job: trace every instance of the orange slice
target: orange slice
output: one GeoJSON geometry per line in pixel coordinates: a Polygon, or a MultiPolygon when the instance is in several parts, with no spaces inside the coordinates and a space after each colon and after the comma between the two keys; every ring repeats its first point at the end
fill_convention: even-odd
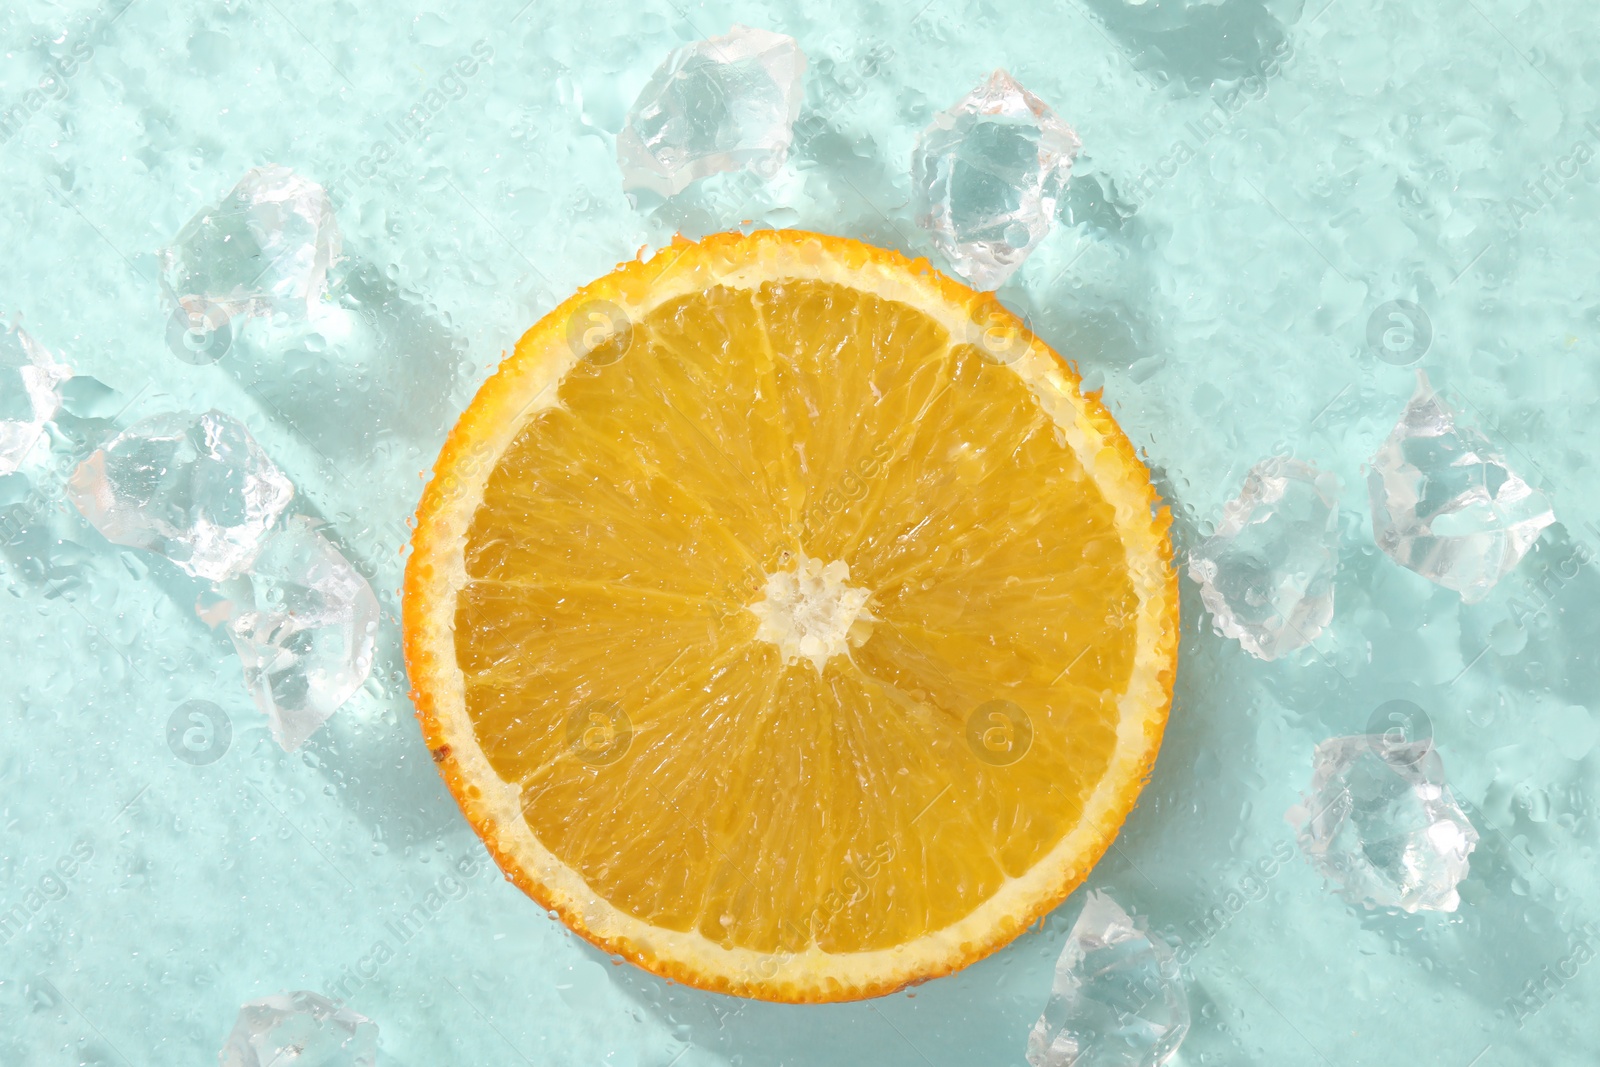
{"type": "Polygon", "coordinates": [[[1074,371],[997,303],[891,251],[800,231],[761,231],[683,242],[594,282],[529,330],[474,399],[445,444],[420,505],[403,595],[407,662],[426,739],[450,790],[509,878],[589,941],[656,973],[701,988],[781,1002],[866,998],[951,972],[1006,944],[1076,887],[1112,841],[1153,763],[1169,707],[1177,643],[1177,598],[1165,512],[1128,440],[1074,371]]]}

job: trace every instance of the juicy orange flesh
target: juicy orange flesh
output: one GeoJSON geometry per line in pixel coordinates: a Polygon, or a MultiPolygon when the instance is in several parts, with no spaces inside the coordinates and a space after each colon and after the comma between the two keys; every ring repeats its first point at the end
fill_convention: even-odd
{"type": "Polygon", "coordinates": [[[625,357],[604,367],[582,362],[559,386],[559,403],[533,416],[492,472],[468,537],[454,639],[474,728],[496,773],[521,787],[526,821],[539,841],[609,903],[653,925],[756,951],[859,951],[898,945],[955,922],[1036,863],[1070,830],[1110,759],[1120,693],[1133,667],[1135,598],[1109,507],[1025,384],[913,308],[824,282],[773,283],[752,291],[719,287],[662,305],[636,325],[625,357]],[[818,670],[805,658],[785,666],[775,645],[755,639],[763,583],[799,555],[848,563],[850,585],[870,590],[871,637],[818,670]],[[1006,767],[978,758],[968,742],[968,716],[996,698],[1023,708],[1033,728],[1031,749],[1006,767]],[[566,723],[590,707],[622,707],[633,727],[631,743],[614,763],[578,759],[566,723]]]}

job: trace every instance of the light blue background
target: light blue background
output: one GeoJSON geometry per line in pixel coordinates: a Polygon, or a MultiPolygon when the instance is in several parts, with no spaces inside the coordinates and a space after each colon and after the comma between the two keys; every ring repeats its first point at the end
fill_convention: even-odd
{"type": "Polygon", "coordinates": [[[1572,555],[1600,552],[1597,450],[1600,162],[1576,167],[1574,146],[1600,151],[1600,20],[1583,0],[1121,2],[735,3],[470,3],[444,13],[306,0],[134,4],[15,4],[0,12],[0,111],[22,108],[0,146],[0,311],[117,395],[88,401],[44,469],[0,481],[0,505],[27,519],[0,566],[0,910],[20,904],[74,848],[91,856],[0,950],[0,1063],[211,1064],[243,1000],[291,988],[324,989],[355,968],[349,1005],[379,1023],[386,1065],[1019,1064],[1078,897],[1008,949],[952,978],[876,1002],[809,1009],[749,1003],[675,987],[592,951],[496,875],[431,767],[405,694],[395,613],[406,520],[445,432],[506,345],[561,297],[643,246],[752,221],[828,230],[927,255],[933,247],[909,215],[908,159],[918,129],[1002,64],[1078,129],[1085,146],[1061,225],[1001,294],[1090,376],[1150,463],[1175,512],[1179,551],[1198,543],[1253,463],[1277,451],[1317,462],[1342,478],[1344,542],[1334,624],[1315,649],[1266,665],[1213,634],[1187,577],[1178,699],[1156,774],[1114,849],[1089,881],[1186,943],[1195,1025],[1177,1064],[1594,1064],[1600,965],[1570,963],[1598,947],[1596,737],[1600,575],[1572,555]],[[215,406],[245,421],[378,590],[385,611],[374,678],[303,752],[287,757],[271,743],[226,639],[195,618],[196,586],[162,560],[110,546],[62,502],[60,479],[92,444],[145,414],[215,406]],[[1373,310],[1397,297],[1422,305],[1435,335],[1419,365],[1554,503],[1559,523],[1486,602],[1471,607],[1394,564],[1373,547],[1362,470],[1413,389],[1413,369],[1381,362],[1365,340],[1373,310]],[[1455,915],[1365,914],[1330,894],[1297,855],[1258,884],[1248,872],[1293,839],[1281,816],[1308,783],[1314,743],[1363,728],[1376,705],[1398,696],[1425,707],[1450,777],[1482,836],[1455,915]],[[190,366],[169,352],[154,253],[253,166],[280,162],[336,188],[346,253],[334,294],[360,321],[343,340],[254,320],[215,366],[190,366]],[[805,112],[823,125],[772,183],[717,177],[647,215],[622,197],[613,144],[626,107],[670,48],[738,22],[796,35],[810,58],[805,112]],[[225,757],[198,769],[173,758],[167,718],[192,697],[220,704],[235,731],[225,757]],[[427,94],[481,40],[494,57],[446,98],[427,94]],[[29,97],[52,61],[90,52],[55,96],[29,97]],[[1565,962],[1541,1009],[1521,1021],[1511,999],[1565,962]],[[387,923],[422,901],[433,918],[404,944],[387,923]],[[402,142],[389,127],[416,106],[429,113],[422,135],[402,142]],[[889,58],[865,76],[858,61],[876,47],[889,58]]]}

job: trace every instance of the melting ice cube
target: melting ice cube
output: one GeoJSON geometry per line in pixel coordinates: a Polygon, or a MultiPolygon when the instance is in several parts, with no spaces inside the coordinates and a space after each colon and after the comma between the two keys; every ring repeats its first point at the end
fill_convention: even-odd
{"type": "Polygon", "coordinates": [[[374,1022],[313,992],[297,991],[249,1001],[241,1007],[234,1027],[218,1058],[219,1067],[375,1067],[378,1029],[374,1022]]]}
{"type": "Polygon", "coordinates": [[[1338,479],[1301,461],[1274,457],[1252,468],[1238,497],[1226,504],[1214,535],[1190,553],[1189,574],[1201,587],[1202,599],[1215,618],[1216,626],[1254,656],[1267,661],[1312,642],[1332,618],[1334,603],[1333,581],[1338,561],[1338,479]]]}
{"type": "Polygon", "coordinates": [[[1367,907],[1392,907],[1414,913],[1420,910],[1454,911],[1460,900],[1455,886],[1469,873],[1469,858],[1479,836],[1445,783],[1442,761],[1429,740],[1397,743],[1385,735],[1357,735],[1330,739],[1316,746],[1310,795],[1287,812],[1286,819],[1295,827],[1300,847],[1320,873],[1347,899],[1367,907]]]}
{"type": "Polygon", "coordinates": [[[988,291],[999,287],[1017,269],[1053,226],[1057,200],[1067,183],[1081,141],[1054,112],[1002,70],[996,70],[985,83],[947,111],[939,113],[920,136],[912,158],[913,189],[919,224],[927,229],[954,269],[977,287],[988,291]]]}
{"type": "Polygon", "coordinates": [[[173,245],[160,253],[162,284],[173,304],[205,317],[218,307],[228,317],[285,313],[300,319],[313,314],[325,295],[327,270],[339,257],[343,241],[324,187],[277,164],[250,170],[222,203],[199,213],[182,228],[173,245]]]}
{"type": "Polygon", "coordinates": [[[1105,893],[1091,892],[1059,958],[1049,1002],[1029,1037],[1026,1058],[1031,1067],[1157,1067],[1172,1057],[1189,1030],[1190,1018],[1187,997],[1176,956],[1167,944],[1145,931],[1143,921],[1133,919],[1105,893]]]}
{"type": "Polygon", "coordinates": [[[748,167],[764,177],[772,177],[785,162],[803,97],[802,80],[807,60],[793,37],[734,24],[728,35],[695,42],[674,50],[654,74],[629,111],[616,145],[625,189],[647,189],[669,197],[703,176],[748,167]]]}
{"type": "Polygon", "coordinates": [[[17,327],[0,333],[0,475],[16,472],[45,436],[44,428],[61,407],[59,385],[73,375],[69,368],[56,362],[50,352],[17,327]]]}
{"type": "Polygon", "coordinates": [[[1433,391],[1425,374],[1418,372],[1418,388],[1388,439],[1372,458],[1368,479],[1375,541],[1395,561],[1439,585],[1458,591],[1466,603],[1481,601],[1501,578],[1516,567],[1554,517],[1548,499],[1511,470],[1480,432],[1457,424],[1457,417],[1433,391]]]}
{"type": "Polygon", "coordinates": [[[264,542],[235,603],[229,606],[228,630],[243,664],[246,685],[259,709],[268,717],[274,740],[287,751],[295,751],[364,683],[372,668],[379,615],[378,603],[368,582],[306,516],[293,516],[264,542]]]}
{"type": "Polygon", "coordinates": [[[71,478],[69,493],[76,507],[107,539],[115,543],[162,553],[191,575],[216,581],[238,574],[253,560],[262,539],[293,496],[293,487],[240,422],[214,409],[197,417],[174,413],[157,415],[137,422],[82,463],[71,478]]]}

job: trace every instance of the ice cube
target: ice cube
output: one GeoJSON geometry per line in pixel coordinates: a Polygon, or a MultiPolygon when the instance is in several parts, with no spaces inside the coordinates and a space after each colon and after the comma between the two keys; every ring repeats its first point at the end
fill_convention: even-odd
{"type": "Polygon", "coordinates": [[[1175,952],[1103,892],[1091,892],[1057,963],[1050,1000],[1030,1035],[1025,1059],[1034,1067],[1157,1067],[1173,1056],[1189,1030],[1190,1018],[1187,996],[1175,952]]]}
{"type": "Polygon", "coordinates": [[[1237,640],[1248,653],[1267,661],[1311,643],[1331,620],[1334,606],[1333,581],[1338,561],[1338,481],[1333,475],[1296,460],[1275,457],[1257,464],[1249,473],[1240,494],[1226,504],[1214,535],[1189,554],[1189,570],[1220,632],[1237,640]]]}
{"type": "Polygon", "coordinates": [[[728,35],[690,43],[673,51],[634,101],[616,144],[626,190],[645,189],[667,196],[677,194],[695,180],[711,174],[748,167],[765,178],[775,175],[786,159],[803,96],[802,80],[807,60],[793,37],[734,24],[728,35]]]}
{"type": "Polygon", "coordinates": [[[954,270],[982,290],[996,289],[1016,271],[1053,225],[1057,201],[1068,181],[1081,143],[1075,132],[1050,109],[1003,70],[996,70],[988,80],[949,110],[937,114],[918,139],[912,158],[913,195],[919,224],[928,230],[954,270]]]}
{"type": "Polygon", "coordinates": [[[235,1025],[218,1057],[219,1067],[375,1067],[379,1028],[371,1020],[320,995],[305,991],[297,991],[252,1000],[241,1006],[235,1025]]]}
{"type": "Polygon", "coordinates": [[[1439,585],[1458,591],[1466,603],[1480,602],[1500,579],[1513,570],[1555,517],[1544,494],[1528,485],[1477,430],[1459,425],[1456,416],[1433,391],[1425,374],[1419,371],[1417,389],[1390,436],[1370,461],[1368,484],[1376,543],[1395,561],[1439,585]]]}
{"type": "Polygon", "coordinates": [[[269,165],[249,170],[222,203],[199,213],[182,228],[173,245],[160,253],[162,285],[173,305],[203,317],[215,315],[217,308],[228,317],[285,313],[299,319],[312,315],[325,296],[327,271],[340,256],[342,240],[329,196],[322,186],[281,165],[269,165]]]}
{"type": "Polygon", "coordinates": [[[69,368],[56,362],[50,352],[18,327],[0,333],[0,475],[16,472],[45,437],[44,426],[55,416],[61,405],[59,386],[73,375],[69,368]]]}
{"type": "Polygon", "coordinates": [[[239,421],[214,409],[198,417],[176,413],[159,414],[136,423],[84,461],[72,476],[68,493],[79,511],[111,542],[161,553],[191,575],[216,581],[241,573],[255,557],[263,537],[293,496],[293,487],[239,421]]]}
{"type": "Polygon", "coordinates": [[[1445,783],[1442,760],[1429,739],[1399,742],[1385,735],[1360,735],[1332,738],[1316,746],[1311,793],[1285,814],[1295,828],[1300,846],[1315,868],[1349,901],[1368,907],[1396,908],[1414,913],[1420,910],[1454,911],[1460,902],[1456,887],[1469,872],[1469,857],[1480,837],[1445,783]]]}
{"type": "Polygon", "coordinates": [[[258,708],[268,717],[272,736],[285,751],[295,751],[362,686],[372,668],[379,614],[378,602],[368,582],[306,516],[294,516],[265,540],[236,600],[228,609],[228,631],[242,660],[246,684],[258,708]]]}

